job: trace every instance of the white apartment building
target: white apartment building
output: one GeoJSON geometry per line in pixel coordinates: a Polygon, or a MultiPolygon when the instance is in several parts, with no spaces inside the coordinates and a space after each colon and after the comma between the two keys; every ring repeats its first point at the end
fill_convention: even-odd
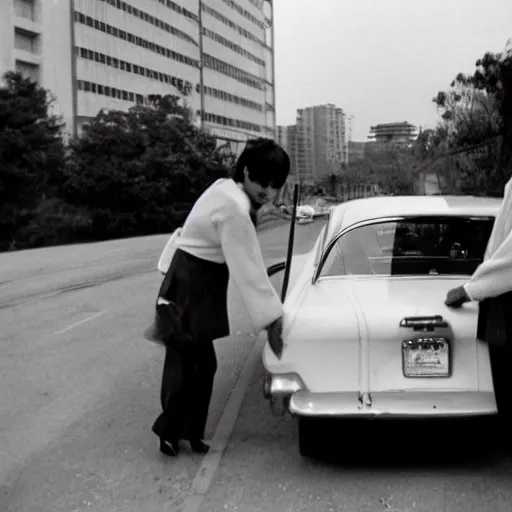
{"type": "Polygon", "coordinates": [[[345,116],[343,110],[331,104],[325,104],[297,110],[297,121],[295,126],[278,126],[278,138],[284,147],[288,149],[292,155],[293,176],[298,181],[310,184],[317,182],[331,174],[340,173],[345,159],[346,146],[345,139],[345,116]]]}
{"type": "Polygon", "coordinates": [[[206,124],[212,132],[228,140],[237,141],[244,141],[248,135],[275,138],[274,69],[271,20],[272,16],[271,5],[260,0],[202,0],[202,5],[204,81],[204,106],[206,124]]]}
{"type": "Polygon", "coordinates": [[[10,70],[19,71],[37,81],[50,90],[58,98],[55,107],[56,113],[62,116],[67,127],[71,132],[74,120],[74,86],[72,74],[72,26],[70,22],[70,2],[63,0],[0,0],[0,74],[10,70]]]}
{"type": "Polygon", "coordinates": [[[21,71],[36,79],[56,96],[56,111],[62,115],[69,133],[79,133],[81,128],[102,109],[126,109],[152,95],[181,95],[188,90],[185,101],[209,130],[221,139],[235,144],[256,136],[275,137],[274,59],[271,22],[272,5],[261,0],[0,0],[0,73],[10,69],[21,71]]]}

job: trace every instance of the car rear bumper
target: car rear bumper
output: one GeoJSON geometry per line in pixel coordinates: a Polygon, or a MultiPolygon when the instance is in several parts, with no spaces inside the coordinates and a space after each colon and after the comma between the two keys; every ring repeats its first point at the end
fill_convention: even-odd
{"type": "Polygon", "coordinates": [[[494,393],[490,391],[483,392],[475,391],[406,391],[361,393],[355,392],[318,393],[308,391],[300,378],[295,374],[267,375],[264,380],[263,393],[270,403],[274,416],[281,416],[288,412],[294,415],[311,417],[354,418],[466,418],[497,415],[497,408],[494,393]]]}
{"type": "Polygon", "coordinates": [[[458,418],[497,415],[497,408],[494,393],[488,392],[463,391],[459,392],[425,392],[421,391],[395,392],[375,392],[366,396],[355,393],[313,393],[301,390],[292,394],[289,398],[288,405],[289,412],[294,415],[314,417],[327,417],[376,418],[388,418],[392,419],[403,418],[458,418]]]}

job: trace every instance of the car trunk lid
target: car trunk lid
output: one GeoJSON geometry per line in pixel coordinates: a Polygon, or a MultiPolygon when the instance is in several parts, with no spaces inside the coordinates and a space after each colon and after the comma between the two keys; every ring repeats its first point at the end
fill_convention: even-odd
{"type": "Polygon", "coordinates": [[[467,279],[422,277],[406,278],[396,278],[355,279],[351,280],[355,308],[358,315],[360,331],[361,356],[366,370],[362,377],[363,391],[436,390],[444,389],[461,390],[477,390],[479,385],[478,370],[479,356],[475,336],[477,316],[477,304],[469,303],[458,309],[449,308],[444,303],[447,292],[452,288],[463,284],[467,279]],[[409,377],[404,374],[403,355],[403,341],[439,336],[448,339],[451,374],[447,377],[409,377]],[[404,320],[411,317],[440,317],[442,322],[446,322],[446,328],[434,328],[431,332],[420,331],[400,324],[404,320]]]}

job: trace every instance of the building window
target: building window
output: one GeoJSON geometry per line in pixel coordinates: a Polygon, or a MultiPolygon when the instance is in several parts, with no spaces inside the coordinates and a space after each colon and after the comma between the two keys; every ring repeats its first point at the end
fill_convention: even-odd
{"type": "Polygon", "coordinates": [[[15,71],[34,82],[38,82],[40,77],[40,70],[39,66],[34,64],[25,62],[20,60],[16,60],[15,65],[15,71]]]}
{"type": "MultiPolygon", "coordinates": [[[[248,11],[232,0],[221,0],[226,4],[236,11],[241,15],[259,27],[259,28],[263,29],[265,28],[265,24],[259,20],[248,11]]],[[[258,5],[253,1],[252,3],[255,5],[258,5]]]]}
{"type": "Polygon", "coordinates": [[[206,36],[228,48],[229,48],[233,51],[258,64],[261,66],[266,67],[265,61],[238,45],[218,34],[208,29],[203,28],[203,32],[206,36]]]}
{"type": "Polygon", "coordinates": [[[215,124],[247,130],[255,132],[259,132],[263,131],[262,126],[252,123],[236,119],[229,118],[206,112],[205,111],[204,119],[208,122],[215,124]]]}
{"type": "Polygon", "coordinates": [[[86,92],[91,92],[93,93],[127,101],[142,103],[144,102],[143,95],[135,93],[131,91],[122,90],[100,84],[93,83],[88,81],[78,80],[77,85],[78,90],[86,92]]]}
{"type": "Polygon", "coordinates": [[[20,50],[35,54],[39,54],[39,35],[35,33],[24,30],[20,28],[16,27],[14,30],[14,49],[20,50]]]}
{"type": "Polygon", "coordinates": [[[264,9],[263,8],[263,0],[249,0],[251,4],[252,3],[255,6],[260,10],[264,9]]]}
{"type": "Polygon", "coordinates": [[[83,48],[77,48],[77,55],[83,58],[90,60],[122,70],[126,72],[148,77],[157,81],[168,84],[171,83],[183,93],[189,93],[192,89],[192,83],[174,76],[171,76],[167,74],[131,63],[97,52],[93,52],[83,48]]]}
{"type": "MultiPolygon", "coordinates": [[[[102,0],[105,2],[117,8],[139,17],[143,19],[147,20],[149,17],[148,13],[141,11],[135,7],[132,6],[121,0],[113,1],[115,0],[102,0]]],[[[153,0],[178,13],[185,17],[195,21],[199,21],[198,15],[192,12],[169,0],[153,0]]]]}
{"type": "MultiPolygon", "coordinates": [[[[172,34],[197,46],[198,44],[190,35],[150,15],[146,12],[133,7],[122,0],[118,1],[115,5],[108,0],[101,0],[104,2],[112,5],[117,8],[126,12],[146,22],[159,28],[160,29],[172,34]]],[[[129,39],[135,37],[130,34],[128,34],[129,39]]],[[[171,10],[172,6],[170,6],[171,10]]]]}
{"type": "Polygon", "coordinates": [[[248,73],[207,54],[203,54],[203,62],[205,67],[219,72],[249,86],[250,87],[261,90],[266,90],[262,79],[248,73]]]}
{"type": "Polygon", "coordinates": [[[139,104],[144,104],[144,95],[131,91],[116,89],[116,88],[81,80],[77,80],[77,88],[82,91],[89,92],[110,97],[121,100],[139,104]]]}
{"type": "Polygon", "coordinates": [[[252,41],[260,44],[266,46],[265,42],[257,37],[253,34],[220,13],[216,10],[202,3],[203,7],[203,11],[219,21],[220,21],[237,32],[244,37],[252,41]]]}
{"type": "MultiPolygon", "coordinates": [[[[196,60],[184,55],[174,52],[169,49],[130,34],[130,37],[133,42],[131,43],[159,54],[194,67],[199,67],[199,62],[196,60]]],[[[75,12],[75,21],[85,24],[92,27],[95,20],[78,12],[75,12]]],[[[128,33],[125,31],[116,29],[115,27],[111,27],[112,35],[120,38],[126,41],[128,38],[128,33]]]]}
{"type": "Polygon", "coordinates": [[[36,20],[35,0],[14,0],[14,15],[35,22],[36,20]]]}
{"type": "MultiPolygon", "coordinates": [[[[225,91],[210,87],[205,87],[204,92],[205,94],[222,100],[228,102],[246,107],[261,112],[263,111],[263,106],[256,102],[234,95],[225,91]]],[[[200,84],[197,84],[196,88],[196,92],[200,93],[200,84]]]]}

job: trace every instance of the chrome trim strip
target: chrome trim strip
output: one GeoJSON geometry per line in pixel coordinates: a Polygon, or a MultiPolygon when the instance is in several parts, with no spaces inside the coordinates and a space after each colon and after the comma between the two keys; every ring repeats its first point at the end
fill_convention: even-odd
{"type": "Polygon", "coordinates": [[[365,400],[369,400],[370,386],[370,337],[366,317],[362,306],[358,299],[357,295],[354,291],[352,287],[347,287],[347,292],[350,296],[350,302],[352,305],[357,320],[359,355],[359,393],[363,396],[365,400]]]}
{"type": "Polygon", "coordinates": [[[289,409],[292,414],[301,416],[322,417],[385,418],[393,419],[404,418],[456,418],[497,415],[497,409],[494,392],[463,391],[431,392],[426,391],[392,392],[371,392],[371,403],[362,403],[358,399],[358,393],[313,393],[305,391],[300,391],[292,395],[290,400],[289,409]]]}
{"type": "Polygon", "coordinates": [[[466,280],[470,277],[466,274],[440,275],[394,275],[396,276],[382,275],[356,274],[350,274],[352,275],[329,276],[323,276],[318,278],[318,282],[337,281],[350,280],[354,281],[361,280],[409,280],[407,281],[416,280],[462,280],[460,279],[466,280]]]}
{"type": "Polygon", "coordinates": [[[300,391],[293,394],[290,399],[289,406],[290,413],[294,415],[316,417],[360,416],[366,408],[365,402],[359,391],[336,393],[312,393],[305,391],[300,391]]]}

